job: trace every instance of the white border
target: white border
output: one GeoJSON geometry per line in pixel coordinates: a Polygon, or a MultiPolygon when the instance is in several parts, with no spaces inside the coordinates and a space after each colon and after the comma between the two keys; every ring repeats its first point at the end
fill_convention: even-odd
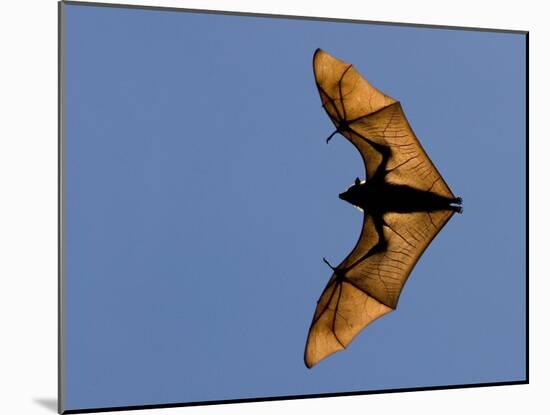
{"type": "MultiPolygon", "coordinates": [[[[57,381],[57,35],[57,5],[55,0],[17,0],[3,3],[0,15],[0,37],[2,58],[0,84],[0,311],[2,339],[0,358],[1,413],[53,414],[53,410],[38,402],[51,402],[56,397],[57,381]]],[[[531,349],[530,385],[424,392],[194,407],[139,412],[139,414],[167,413],[190,414],[277,414],[287,410],[328,413],[364,414],[368,412],[441,414],[490,413],[515,414],[547,407],[549,366],[547,325],[549,276],[544,265],[545,253],[545,235],[549,222],[544,216],[546,196],[547,158],[550,153],[546,114],[549,70],[547,13],[543,2],[475,1],[446,2],[423,0],[394,0],[390,3],[344,0],[322,3],[303,0],[225,0],[164,0],[148,1],[140,0],[125,3],[147,5],[309,16],[525,30],[530,30],[530,109],[531,113],[530,144],[531,152],[530,165],[531,187],[530,213],[531,227],[531,349]]]]}

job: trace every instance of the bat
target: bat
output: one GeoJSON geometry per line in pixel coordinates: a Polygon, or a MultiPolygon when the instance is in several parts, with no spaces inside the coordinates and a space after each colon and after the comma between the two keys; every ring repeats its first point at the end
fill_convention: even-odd
{"type": "Polygon", "coordinates": [[[304,355],[305,364],[309,368],[336,352],[345,349],[362,329],[380,317],[396,309],[399,297],[406,280],[425,249],[455,212],[462,213],[462,199],[454,195],[425,152],[410,126],[399,102],[375,88],[359,74],[353,66],[317,48],[313,58],[314,76],[323,107],[337,129],[326,139],[327,143],[338,133],[351,142],[360,153],[365,166],[366,180],[356,179],[352,186],[338,196],[363,211],[363,223],[359,239],[349,255],[335,268],[323,257],[324,262],[332,269],[332,274],[318,301],[309,330],[304,355]]]}

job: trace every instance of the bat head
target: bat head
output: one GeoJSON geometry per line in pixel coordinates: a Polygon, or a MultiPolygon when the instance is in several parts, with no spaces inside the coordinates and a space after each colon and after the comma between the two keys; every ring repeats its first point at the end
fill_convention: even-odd
{"type": "Polygon", "coordinates": [[[364,189],[366,185],[366,181],[362,181],[358,178],[356,178],[354,184],[348,188],[345,192],[339,194],[339,198],[346,201],[351,204],[365,211],[365,198],[364,189]]]}

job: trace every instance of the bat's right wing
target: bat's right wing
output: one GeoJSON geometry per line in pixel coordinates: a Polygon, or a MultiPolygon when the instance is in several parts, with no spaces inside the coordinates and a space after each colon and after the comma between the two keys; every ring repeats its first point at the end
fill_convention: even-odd
{"type": "Polygon", "coordinates": [[[344,278],[338,278],[334,272],[318,301],[308,335],[304,358],[307,367],[311,367],[330,355],[347,347],[360,331],[375,320],[396,308],[400,294],[411,271],[429,244],[453,214],[450,210],[436,212],[388,213],[382,218],[375,218],[365,213],[361,235],[354,249],[336,269],[343,273],[344,278]],[[386,242],[385,249],[373,250],[381,238],[386,242]],[[377,229],[381,229],[382,235],[379,234],[377,229]]]}
{"type": "MultiPolygon", "coordinates": [[[[304,357],[305,365],[310,368],[330,355],[345,348],[362,329],[375,320],[393,310],[372,296],[368,291],[348,281],[340,279],[333,274],[318,301],[308,335],[304,357]]],[[[365,262],[360,259],[376,245],[379,239],[372,218],[365,213],[361,235],[355,247],[345,260],[336,269],[340,269],[346,264],[356,261],[365,262]]]]}

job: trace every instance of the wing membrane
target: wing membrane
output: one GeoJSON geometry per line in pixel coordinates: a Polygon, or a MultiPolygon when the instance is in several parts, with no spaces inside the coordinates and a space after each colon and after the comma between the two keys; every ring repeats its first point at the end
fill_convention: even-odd
{"type": "Polygon", "coordinates": [[[372,254],[363,260],[349,265],[350,267],[345,276],[356,286],[364,291],[383,304],[393,309],[397,307],[398,300],[407,279],[414,266],[429,244],[452,215],[451,211],[439,211],[435,212],[395,213],[388,213],[384,215],[383,235],[387,245],[383,251],[372,254]]]}
{"type": "Polygon", "coordinates": [[[345,279],[339,281],[334,273],[320,297],[309,332],[306,345],[305,358],[306,365],[310,367],[332,354],[345,348],[359,332],[372,322],[396,308],[400,294],[411,271],[426,248],[452,215],[451,211],[438,211],[434,212],[419,212],[407,214],[389,213],[384,216],[383,234],[388,247],[381,252],[368,255],[379,239],[375,227],[373,218],[369,215],[365,215],[362,232],[355,248],[336,269],[349,269],[345,275],[345,279]]]}
{"type": "Polygon", "coordinates": [[[323,51],[318,49],[314,56],[313,63],[316,82],[321,94],[321,100],[331,119],[341,119],[352,120],[375,112],[396,101],[375,88],[358,73],[353,66],[338,59],[323,51]]]}
{"type": "Polygon", "coordinates": [[[429,191],[447,197],[455,197],[425,152],[410,126],[404,114],[400,103],[396,102],[373,114],[356,120],[350,125],[352,133],[344,134],[350,141],[369,140],[391,148],[391,155],[387,167],[386,181],[391,184],[406,185],[420,190],[429,191]]]}
{"type": "Polygon", "coordinates": [[[392,310],[347,282],[338,281],[334,278],[322,294],[316,311],[317,317],[312,324],[308,336],[304,359],[307,366],[311,367],[330,355],[345,348],[365,326],[392,310]]]}
{"type": "Polygon", "coordinates": [[[391,148],[391,161],[386,168],[390,171],[387,176],[387,181],[394,184],[407,185],[422,190],[428,190],[445,197],[455,197],[427,155],[410,126],[399,102],[381,92],[362,77],[352,65],[340,60],[321,50],[317,50],[314,56],[313,63],[315,77],[322,103],[334,125],[338,128],[343,120],[349,125],[350,130],[341,132],[358,150],[362,156],[367,177],[373,177],[382,159],[380,153],[371,146],[370,141],[391,148]]]}

